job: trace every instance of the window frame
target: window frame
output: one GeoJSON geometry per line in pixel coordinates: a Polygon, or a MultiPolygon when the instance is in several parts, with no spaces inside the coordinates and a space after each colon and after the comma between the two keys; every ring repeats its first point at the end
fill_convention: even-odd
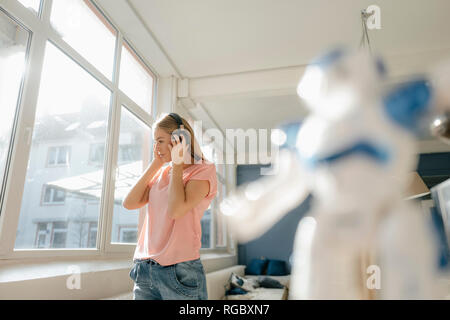
{"type": "MultiPolygon", "coordinates": [[[[108,79],[103,73],[84,58],[60,37],[50,24],[50,14],[53,0],[41,0],[39,14],[37,15],[15,0],[3,0],[0,8],[18,24],[30,33],[26,58],[26,65],[17,107],[18,116],[15,122],[10,154],[13,162],[5,170],[4,200],[0,204],[0,259],[19,259],[105,256],[131,256],[137,244],[111,243],[112,235],[116,168],[118,164],[118,152],[122,106],[150,128],[154,125],[159,81],[159,76],[143,56],[110,18],[99,6],[95,0],[80,0],[89,2],[116,32],[116,39],[112,80],[108,79]],[[111,101],[108,118],[102,191],[99,203],[99,215],[97,223],[96,248],[26,249],[14,249],[17,229],[19,222],[23,192],[26,181],[27,167],[32,145],[31,140],[34,128],[37,104],[47,41],[49,41],[103,85],[111,92],[111,101]],[[150,110],[145,110],[119,89],[120,67],[122,50],[126,45],[130,48],[132,53],[153,78],[153,93],[150,110]],[[13,175],[15,179],[7,179],[13,175]]],[[[203,253],[214,252],[229,252],[229,240],[225,248],[215,248],[214,217],[218,208],[211,213],[211,226],[212,248],[199,250],[203,253]]],[[[138,227],[139,234],[139,223],[148,207],[140,208],[138,227]]],[[[34,242],[38,241],[38,233],[34,242]]]]}

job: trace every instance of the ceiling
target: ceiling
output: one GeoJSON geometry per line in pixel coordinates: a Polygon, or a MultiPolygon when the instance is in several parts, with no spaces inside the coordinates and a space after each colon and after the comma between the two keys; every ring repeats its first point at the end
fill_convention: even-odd
{"type": "MultiPolygon", "coordinates": [[[[167,57],[179,77],[204,85],[227,76],[236,87],[228,93],[218,92],[193,97],[196,103],[201,105],[217,126],[224,131],[228,128],[273,128],[285,120],[305,117],[306,110],[296,95],[294,82],[281,93],[275,90],[273,94],[261,94],[262,88],[255,94],[236,80],[251,82],[252,76],[264,71],[292,70],[295,79],[299,79],[304,68],[314,56],[335,45],[358,47],[362,35],[360,11],[373,4],[381,8],[381,30],[369,30],[372,48],[384,56],[393,75],[405,76],[426,70],[442,57],[450,57],[450,24],[447,16],[450,11],[450,0],[341,0],[337,1],[323,0],[226,0],[149,0],[126,0],[167,57]]],[[[216,88],[223,88],[219,80],[216,88]]]]}
{"type": "Polygon", "coordinates": [[[191,78],[307,64],[316,55],[332,45],[341,44],[358,47],[361,36],[360,11],[373,3],[381,8],[381,30],[370,31],[370,36],[374,48],[385,54],[400,54],[446,47],[450,49],[450,28],[448,20],[450,9],[450,1],[446,0],[341,0],[337,1],[323,0],[226,0],[191,0],[187,1],[171,0],[129,0],[130,4],[138,11],[184,78],[191,78]]]}

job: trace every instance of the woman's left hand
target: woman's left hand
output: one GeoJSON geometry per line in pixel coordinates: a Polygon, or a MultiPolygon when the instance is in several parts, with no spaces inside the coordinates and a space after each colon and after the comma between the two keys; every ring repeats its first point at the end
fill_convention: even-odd
{"type": "MultiPolygon", "coordinates": [[[[172,134],[171,142],[168,146],[171,153],[171,156],[173,165],[181,165],[185,163],[187,164],[190,163],[190,158],[187,144],[186,143],[186,139],[183,137],[182,141],[180,143],[180,136],[175,134],[173,136],[172,134]]],[[[184,130],[184,126],[182,124],[180,128],[180,129],[184,130]]]]}

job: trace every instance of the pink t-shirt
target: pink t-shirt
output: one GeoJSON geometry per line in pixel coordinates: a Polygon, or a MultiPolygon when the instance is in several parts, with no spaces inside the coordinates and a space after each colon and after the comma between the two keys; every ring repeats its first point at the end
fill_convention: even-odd
{"type": "Polygon", "coordinates": [[[198,205],[188,212],[183,217],[176,219],[170,218],[167,213],[168,205],[168,192],[171,174],[172,174],[172,164],[162,168],[158,171],[150,182],[149,202],[147,206],[147,210],[139,236],[133,259],[152,259],[165,266],[200,258],[201,238],[201,220],[204,213],[217,193],[217,183],[216,168],[213,162],[206,161],[200,164],[195,164],[183,170],[183,181],[184,187],[189,180],[208,180],[210,188],[207,195],[198,205]]]}

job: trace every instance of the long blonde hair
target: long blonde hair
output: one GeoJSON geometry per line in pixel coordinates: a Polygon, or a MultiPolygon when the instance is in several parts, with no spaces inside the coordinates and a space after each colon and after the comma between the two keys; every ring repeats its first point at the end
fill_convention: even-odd
{"type": "MultiPolygon", "coordinates": [[[[195,137],[194,132],[187,120],[180,116],[184,129],[188,131],[190,135],[190,141],[194,143],[190,143],[191,159],[192,163],[196,163],[200,161],[200,160],[208,162],[208,161],[204,156],[198,143],[195,137]]],[[[153,130],[156,130],[158,128],[163,130],[167,133],[171,135],[175,130],[179,129],[177,121],[168,114],[163,112],[158,118],[153,127],[153,130]]]]}

